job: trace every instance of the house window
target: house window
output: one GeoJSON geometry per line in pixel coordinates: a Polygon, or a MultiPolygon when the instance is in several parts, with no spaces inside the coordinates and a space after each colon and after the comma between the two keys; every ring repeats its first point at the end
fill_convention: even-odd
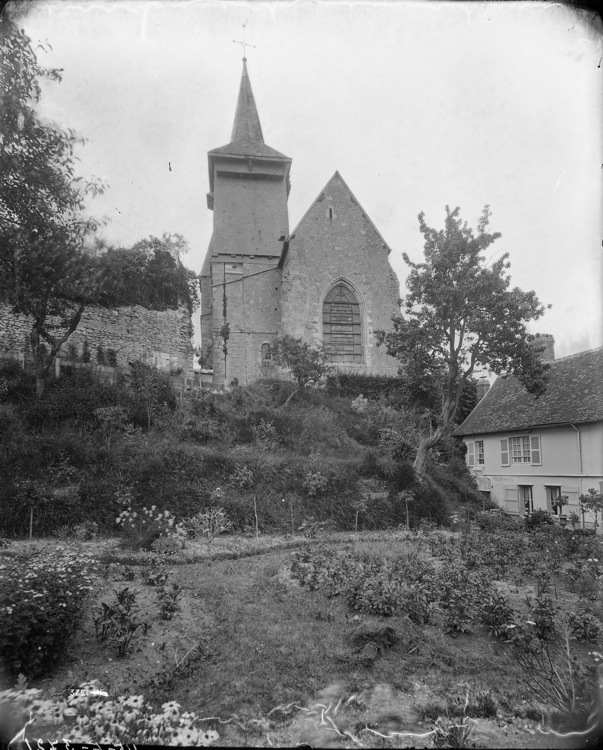
{"type": "Polygon", "coordinates": [[[513,464],[520,463],[525,463],[535,465],[541,465],[541,449],[540,436],[535,436],[519,436],[501,440],[501,463],[504,467],[510,465],[509,458],[513,464]]]}
{"type": "Polygon", "coordinates": [[[518,485],[518,495],[520,512],[528,514],[533,512],[533,500],[532,485],[518,485]]]}
{"type": "Polygon", "coordinates": [[[530,463],[530,444],[529,437],[523,437],[511,438],[511,445],[512,463],[530,463]]]}
{"type": "Polygon", "coordinates": [[[484,441],[475,441],[475,445],[476,463],[479,465],[485,465],[484,446],[484,441]]]}
{"type": "Polygon", "coordinates": [[[333,208],[331,207],[330,206],[327,210],[327,216],[329,219],[333,219],[333,208]]]}
{"type": "Polygon", "coordinates": [[[363,357],[360,305],[353,291],[343,283],[338,283],[328,292],[323,304],[323,340],[325,352],[331,361],[346,363],[363,363],[363,357]]]}
{"type": "Polygon", "coordinates": [[[548,511],[558,516],[562,514],[561,495],[561,486],[546,486],[545,489],[546,492],[547,506],[548,511]]]}

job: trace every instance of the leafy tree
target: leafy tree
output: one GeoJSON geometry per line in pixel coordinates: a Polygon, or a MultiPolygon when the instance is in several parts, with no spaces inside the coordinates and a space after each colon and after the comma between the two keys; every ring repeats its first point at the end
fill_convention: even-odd
{"type": "Polygon", "coordinates": [[[296,338],[290,335],[285,335],[276,339],[269,349],[273,363],[290,371],[297,383],[297,387],[288,397],[284,405],[287,405],[294,395],[309,383],[315,383],[332,368],[327,361],[327,357],[322,348],[312,348],[300,338],[296,338]]]}
{"type": "Polygon", "coordinates": [[[426,225],[423,212],[419,216],[420,230],[424,237],[424,263],[412,263],[405,253],[404,260],[411,268],[407,279],[406,316],[394,315],[392,332],[378,331],[379,343],[385,345],[388,353],[402,362],[405,377],[419,384],[423,378],[443,378],[443,392],[434,427],[420,442],[414,465],[417,474],[425,477],[427,460],[431,450],[449,433],[463,394],[475,370],[487,368],[498,375],[509,374],[518,378],[528,392],[539,395],[546,389],[546,364],[541,361],[538,351],[530,344],[531,336],[526,332],[525,323],[540,317],[545,310],[534,293],[510,287],[508,253],[489,266],[482,253],[502,235],[488,232],[490,210],[486,205],[478,223],[477,234],[459,219],[460,208],[451,211],[447,205],[444,230],[437,230],[426,225]]]}
{"type": "Polygon", "coordinates": [[[580,508],[583,513],[587,512],[594,515],[595,527],[597,527],[597,521],[598,513],[603,514],[603,495],[592,488],[585,494],[580,495],[579,500],[580,504],[580,508]]]}
{"type": "Polygon", "coordinates": [[[153,309],[164,310],[168,308],[176,308],[184,302],[191,311],[199,304],[199,283],[197,274],[183,266],[180,257],[188,251],[188,244],[182,235],[165,233],[161,238],[151,236],[136,243],[130,248],[106,248],[102,242],[98,242],[98,263],[112,283],[103,291],[99,302],[105,306],[138,305],[153,309]]]}
{"type": "Polygon", "coordinates": [[[98,227],[97,221],[84,215],[86,196],[103,190],[98,182],[85,182],[75,175],[75,147],[81,141],[72,130],[63,130],[40,119],[34,107],[41,96],[41,80],[61,81],[60,70],[40,67],[31,40],[6,14],[0,15],[0,295],[11,305],[13,313],[32,316],[30,340],[36,367],[37,394],[42,395],[46,375],[60,348],[78,326],[85,307],[95,296],[98,286],[98,275],[94,271],[93,262],[84,249],[85,238],[98,227]]]}
{"type": "Polygon", "coordinates": [[[175,397],[169,376],[161,372],[157,368],[140,361],[129,362],[131,369],[130,388],[137,396],[144,409],[147,420],[147,430],[151,427],[152,419],[163,403],[169,406],[175,406],[175,397]]]}

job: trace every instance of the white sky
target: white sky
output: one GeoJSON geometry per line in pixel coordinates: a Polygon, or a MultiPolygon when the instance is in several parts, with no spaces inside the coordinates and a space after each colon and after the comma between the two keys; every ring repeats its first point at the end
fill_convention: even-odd
{"type": "Polygon", "coordinates": [[[512,282],[554,307],[529,329],[555,335],[557,357],[602,345],[602,141],[601,30],[586,14],[559,4],[522,3],[350,2],[218,2],[214,0],[110,2],[38,2],[20,24],[35,41],[50,41],[53,51],[38,57],[44,65],[64,68],[63,83],[46,85],[40,107],[45,116],[84,135],[89,141],[79,152],[81,175],[103,177],[111,187],[92,203],[94,214],[109,218],[103,234],[111,242],[126,246],[152,234],[182,233],[192,248],[184,263],[199,271],[211,236],[212,214],[206,207],[207,151],[230,141],[242,65],[241,24],[247,21],[248,68],[266,143],[293,158],[289,211],[291,231],[337,168],[392,248],[390,260],[404,287],[405,267],[401,252],[421,261],[423,244],[416,215],[424,210],[428,225],[442,227],[447,203],[475,228],[484,203],[492,205],[491,229],[504,235],[491,249],[510,253],[512,282]]]}

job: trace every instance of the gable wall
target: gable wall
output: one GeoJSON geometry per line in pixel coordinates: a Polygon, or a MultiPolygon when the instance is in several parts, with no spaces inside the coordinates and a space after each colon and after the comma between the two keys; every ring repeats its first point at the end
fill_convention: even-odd
{"type": "Polygon", "coordinates": [[[344,366],[355,371],[385,374],[397,374],[398,362],[376,346],[374,330],[391,328],[391,316],[399,312],[399,282],[388,261],[387,252],[382,240],[340,179],[336,176],[330,182],[319,200],[312,207],[291,238],[283,269],[281,297],[283,332],[313,343],[322,343],[322,304],[325,294],[332,283],[341,278],[349,280],[359,293],[363,315],[364,363],[344,366]],[[332,219],[328,217],[329,206],[335,214],[332,219]]]}

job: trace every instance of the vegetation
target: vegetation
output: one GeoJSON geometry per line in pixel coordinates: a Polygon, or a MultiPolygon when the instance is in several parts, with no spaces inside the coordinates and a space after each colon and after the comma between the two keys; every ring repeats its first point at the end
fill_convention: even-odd
{"type": "Polygon", "coordinates": [[[101,243],[97,249],[96,265],[107,280],[99,295],[98,303],[106,307],[115,307],[137,305],[156,310],[175,309],[184,303],[190,312],[199,304],[199,287],[198,276],[182,264],[181,258],[188,250],[187,242],[180,234],[166,234],[159,238],[151,236],[136,243],[130,248],[116,248],[106,247],[101,243]]]}
{"type": "Polygon", "coordinates": [[[65,131],[40,119],[34,106],[41,96],[41,80],[61,81],[60,70],[43,68],[38,62],[32,41],[5,13],[0,18],[0,130],[3,136],[0,157],[0,295],[8,300],[14,314],[30,315],[33,319],[30,340],[36,366],[37,389],[39,396],[43,392],[46,375],[58,351],[77,327],[86,305],[97,297],[99,277],[84,246],[86,238],[98,228],[98,222],[86,214],[87,196],[103,191],[99,181],[86,182],[75,176],[75,148],[81,141],[72,130],[65,131]]]}
{"type": "MultiPolygon", "coordinates": [[[[133,738],[170,742],[184,741],[180,719],[188,718],[202,745],[220,739],[223,744],[291,746],[299,742],[379,747],[387,740],[421,739],[425,745],[444,746],[456,741],[531,747],[537,726],[544,732],[596,734],[590,713],[597,696],[595,671],[600,657],[591,644],[601,630],[601,604],[582,597],[569,574],[577,563],[600,557],[601,543],[595,536],[543,525],[528,532],[520,524],[498,512],[478,514],[466,537],[425,524],[415,530],[341,535],[324,534],[315,541],[297,539],[299,550],[272,552],[254,539],[249,542],[256,555],[249,558],[233,538],[221,537],[204,550],[208,560],[175,566],[169,557],[139,553],[134,567],[124,567],[125,553],[105,554],[94,583],[94,602],[69,645],[73,657],[55,671],[43,694],[20,677],[16,688],[0,695],[13,708],[15,720],[32,709],[30,733],[79,741],[133,738]],[[75,689],[86,670],[103,670],[103,682],[75,689]],[[130,682],[133,673],[142,678],[130,695],[117,685],[120,673],[130,682]],[[88,691],[102,689],[110,693],[105,699],[88,691]],[[73,687],[64,691],[66,677],[73,687]],[[220,559],[230,549],[230,559],[220,559]]],[[[20,557],[20,570],[28,570],[27,552],[20,557]]]]}
{"type": "Polygon", "coordinates": [[[429,453],[440,444],[450,432],[465,388],[477,368],[485,368],[497,374],[508,373],[517,377],[530,393],[541,394],[546,386],[546,367],[529,341],[525,323],[539,318],[545,311],[533,291],[524,292],[517,288],[510,289],[508,252],[491,264],[483,254],[501,235],[488,232],[490,209],[486,206],[479,221],[477,236],[459,217],[460,208],[446,209],[445,228],[439,231],[426,225],[423,214],[419,215],[420,228],[425,240],[425,262],[416,264],[404,257],[411,270],[407,278],[406,315],[393,317],[393,332],[378,334],[388,353],[402,361],[406,377],[423,389],[441,385],[441,396],[433,430],[421,440],[414,463],[415,472],[424,477],[429,453]]]}
{"type": "Polygon", "coordinates": [[[292,374],[297,384],[297,388],[290,393],[285,402],[286,406],[296,393],[311,383],[316,383],[331,369],[328,363],[327,356],[321,348],[313,348],[301,339],[297,339],[289,335],[285,335],[276,339],[270,348],[271,358],[274,364],[287,370],[292,374]]]}

